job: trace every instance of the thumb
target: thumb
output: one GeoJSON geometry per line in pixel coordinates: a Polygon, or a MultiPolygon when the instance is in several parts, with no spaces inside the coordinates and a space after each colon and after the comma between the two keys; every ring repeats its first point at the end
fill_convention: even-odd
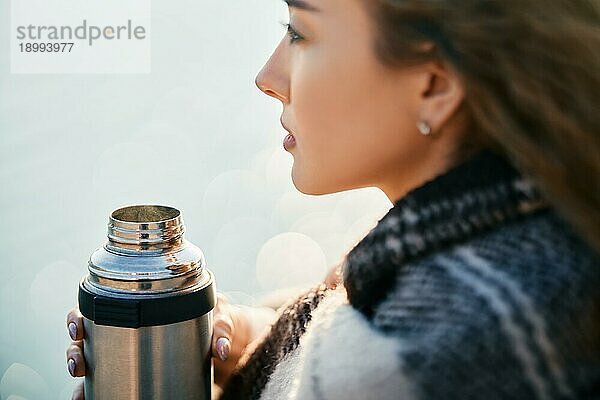
{"type": "Polygon", "coordinates": [[[227,337],[221,336],[216,339],[215,345],[213,347],[213,356],[218,357],[223,361],[226,361],[229,356],[231,349],[231,340],[227,337]]]}
{"type": "Polygon", "coordinates": [[[223,361],[227,360],[231,351],[231,346],[233,327],[233,323],[230,318],[226,318],[222,313],[216,320],[214,325],[212,349],[212,353],[213,357],[217,357],[223,361]]]}
{"type": "Polygon", "coordinates": [[[234,334],[234,323],[231,309],[228,300],[222,294],[218,293],[218,297],[214,316],[212,342],[212,353],[213,357],[218,358],[223,361],[227,360],[231,351],[232,345],[232,338],[234,334]]]}

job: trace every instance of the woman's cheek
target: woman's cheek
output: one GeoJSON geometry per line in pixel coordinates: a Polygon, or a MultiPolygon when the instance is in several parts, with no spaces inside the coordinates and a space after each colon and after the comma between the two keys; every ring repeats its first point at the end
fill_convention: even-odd
{"type": "Polygon", "coordinates": [[[319,192],[342,190],[341,185],[347,185],[350,177],[356,172],[351,160],[356,152],[353,147],[358,144],[353,138],[356,132],[353,132],[352,109],[356,100],[348,97],[352,95],[352,82],[344,82],[345,76],[338,73],[336,58],[331,54],[319,54],[318,50],[313,49],[294,59],[291,91],[292,127],[296,129],[298,146],[295,156],[294,173],[297,181],[305,190],[319,192]]]}

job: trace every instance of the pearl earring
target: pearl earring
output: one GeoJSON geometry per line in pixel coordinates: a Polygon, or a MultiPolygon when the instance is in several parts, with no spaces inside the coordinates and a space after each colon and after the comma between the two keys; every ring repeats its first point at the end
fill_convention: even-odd
{"type": "Polygon", "coordinates": [[[425,121],[422,120],[417,123],[417,127],[419,131],[422,135],[429,135],[431,132],[431,128],[429,124],[425,121]]]}

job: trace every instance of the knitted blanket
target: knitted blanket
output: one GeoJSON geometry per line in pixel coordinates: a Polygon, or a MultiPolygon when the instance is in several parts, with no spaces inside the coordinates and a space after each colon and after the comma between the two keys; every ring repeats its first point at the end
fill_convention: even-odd
{"type": "MultiPolygon", "coordinates": [[[[410,399],[555,399],[600,398],[600,340],[597,326],[600,277],[600,256],[561,218],[541,195],[531,180],[519,173],[504,157],[485,150],[415,189],[396,202],[377,224],[344,258],[343,268],[344,286],[350,303],[375,330],[400,342],[398,378],[411,383],[410,399]]],[[[222,393],[221,399],[259,399],[273,373],[284,359],[296,350],[303,335],[310,326],[312,315],[329,291],[324,284],[309,291],[282,308],[269,334],[239,366],[222,393]]],[[[310,380],[314,398],[326,398],[319,386],[319,375],[310,380]]],[[[392,396],[374,391],[372,399],[397,398],[398,394],[392,396]]]]}

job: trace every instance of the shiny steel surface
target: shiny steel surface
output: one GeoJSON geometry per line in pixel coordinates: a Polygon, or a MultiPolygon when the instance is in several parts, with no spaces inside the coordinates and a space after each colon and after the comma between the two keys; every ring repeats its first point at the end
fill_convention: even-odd
{"type": "Polygon", "coordinates": [[[94,251],[88,264],[90,289],[119,292],[125,291],[151,293],[170,292],[188,289],[200,283],[205,277],[202,273],[206,264],[203,252],[183,238],[185,228],[179,210],[162,206],[130,206],[114,211],[109,218],[108,227],[108,242],[94,251]]]}
{"type": "MultiPolygon", "coordinates": [[[[122,399],[126,400],[141,399],[164,400],[171,399],[210,400],[213,381],[210,346],[212,334],[212,311],[201,316],[190,320],[170,324],[135,328],[101,325],[84,317],[85,334],[83,350],[86,361],[85,399],[122,399]]],[[[205,287],[213,282],[214,278],[206,266],[203,252],[184,238],[185,229],[180,212],[170,207],[147,205],[141,205],[122,208],[111,213],[108,224],[108,242],[93,252],[88,263],[88,274],[82,278],[81,284],[95,295],[131,300],[173,296],[195,291],[205,287]]]]}
{"type": "Polygon", "coordinates": [[[136,329],[97,325],[84,317],[84,324],[86,335],[84,339],[84,348],[86,363],[85,398],[90,400],[119,399],[127,400],[138,399],[167,400],[174,399],[187,400],[210,399],[213,371],[211,363],[210,340],[206,340],[212,336],[212,312],[202,317],[174,324],[140,328],[136,329]]]}
{"type": "Polygon", "coordinates": [[[168,292],[188,289],[206,279],[203,273],[206,263],[202,251],[184,239],[177,247],[164,249],[158,254],[146,254],[142,251],[115,251],[107,244],[97,249],[90,257],[88,268],[90,276],[88,280],[92,292],[94,287],[103,290],[118,292],[124,291],[139,292],[168,292]]]}

